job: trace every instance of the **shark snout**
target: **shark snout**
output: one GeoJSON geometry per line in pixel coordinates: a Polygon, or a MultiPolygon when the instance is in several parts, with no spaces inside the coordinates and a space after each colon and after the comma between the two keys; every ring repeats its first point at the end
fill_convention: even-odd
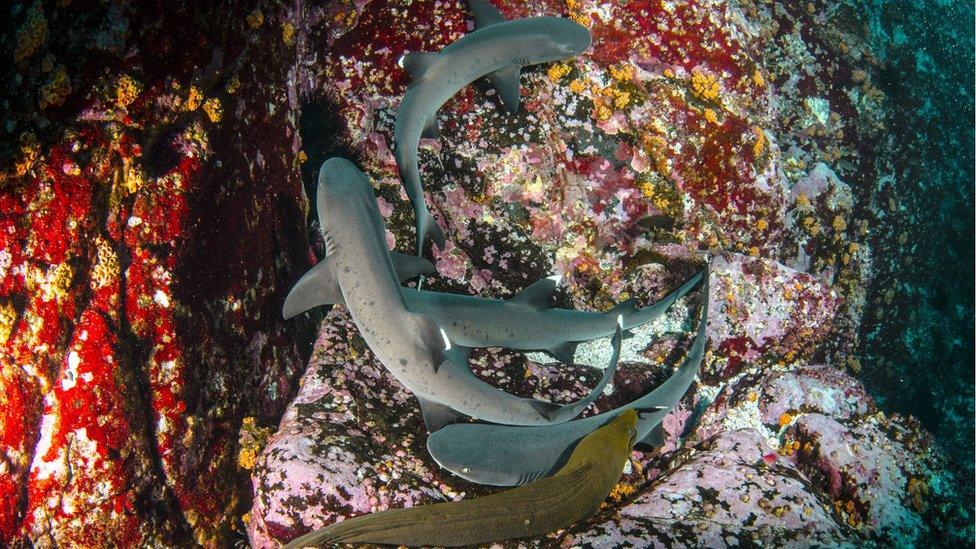
{"type": "Polygon", "coordinates": [[[566,56],[580,55],[590,47],[592,40],[590,31],[584,26],[572,20],[567,19],[563,19],[558,35],[558,42],[560,48],[566,56]]]}

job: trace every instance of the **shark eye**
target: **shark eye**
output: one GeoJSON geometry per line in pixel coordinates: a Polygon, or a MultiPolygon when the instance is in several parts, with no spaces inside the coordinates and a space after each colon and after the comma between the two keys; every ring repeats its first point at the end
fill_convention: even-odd
{"type": "Polygon", "coordinates": [[[461,472],[466,474],[469,473],[470,473],[470,468],[466,467],[462,467],[464,468],[461,468],[461,472]]]}

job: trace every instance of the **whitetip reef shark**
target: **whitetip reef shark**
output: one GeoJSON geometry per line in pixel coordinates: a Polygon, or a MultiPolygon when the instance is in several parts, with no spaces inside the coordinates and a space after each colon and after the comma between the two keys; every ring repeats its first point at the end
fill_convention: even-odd
{"type": "MultiPolygon", "coordinates": [[[[630,299],[617,305],[607,312],[581,311],[551,307],[550,299],[558,284],[560,276],[542,278],[507,300],[415,289],[406,287],[402,289],[408,310],[428,317],[445,331],[459,358],[466,358],[471,348],[497,347],[521,351],[544,351],[563,363],[573,363],[575,350],[579,343],[612,336],[616,328],[618,316],[622,316],[622,329],[626,331],[656,320],[700,281],[702,273],[697,273],[659,301],[638,310],[635,306],[636,300],[630,299]]],[[[424,259],[391,251],[398,277],[403,281],[417,275],[437,273],[435,267],[424,259]]],[[[310,291],[292,302],[296,306],[286,314],[295,315],[317,306],[327,304],[328,291],[310,291]]]]}
{"type": "Polygon", "coordinates": [[[591,417],[545,427],[521,427],[472,423],[450,425],[429,436],[427,444],[429,453],[442,467],[463,478],[477,483],[502,486],[513,486],[527,483],[551,474],[559,469],[579,442],[592,432],[612,421],[626,409],[635,409],[639,414],[636,439],[639,444],[656,448],[662,446],[664,433],[661,424],[664,418],[685,394],[696,376],[704,355],[706,339],[705,328],[707,321],[708,287],[706,274],[698,331],[681,366],[661,385],[647,394],[619,408],[591,417]]]}
{"type": "Polygon", "coordinates": [[[394,154],[406,192],[410,199],[416,216],[417,240],[416,255],[422,255],[427,233],[441,249],[444,245],[444,235],[429,211],[424,200],[418,161],[418,148],[421,137],[437,137],[437,110],[456,93],[479,78],[487,76],[510,112],[517,112],[520,99],[520,69],[527,66],[559,60],[582,53],[591,44],[591,35],[587,28],[570,19],[541,16],[507,21],[487,0],[468,0],[477,29],[435,53],[413,52],[403,56],[402,65],[412,78],[398,109],[394,129],[394,154]]]}
{"type": "Polygon", "coordinates": [[[510,298],[504,300],[403,288],[408,310],[430,317],[442,327],[459,353],[466,353],[471,347],[497,347],[523,351],[545,351],[561,362],[573,363],[576,346],[581,342],[607,337],[614,333],[617,316],[622,316],[624,331],[654,321],[697,284],[703,274],[697,273],[661,300],[641,309],[635,308],[636,299],[626,300],[607,312],[581,311],[551,307],[550,299],[559,282],[558,276],[541,279],[510,298]]]}
{"type": "Polygon", "coordinates": [[[400,275],[386,246],[385,229],[368,176],[346,159],[332,157],[320,169],[317,193],[317,211],[327,250],[326,258],[303,276],[290,291],[283,306],[283,316],[288,318],[306,309],[309,302],[342,304],[347,308],[367,344],[383,365],[419,399],[427,429],[432,433],[463,414],[485,421],[510,425],[549,425],[571,420],[596,399],[613,376],[619,361],[622,319],[618,317],[611,362],[597,386],[583,399],[564,405],[511,395],[480,380],[462,365],[464,358],[452,353],[451,344],[444,331],[428,317],[409,311],[398,278],[415,275],[429,266],[428,262],[414,256],[397,255],[400,275]]]}

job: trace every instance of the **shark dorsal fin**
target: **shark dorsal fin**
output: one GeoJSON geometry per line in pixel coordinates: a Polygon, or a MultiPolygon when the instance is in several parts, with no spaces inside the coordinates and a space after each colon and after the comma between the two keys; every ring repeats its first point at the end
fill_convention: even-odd
{"type": "Polygon", "coordinates": [[[630,298],[614,306],[608,314],[628,316],[637,311],[637,307],[636,306],[637,302],[635,298],[630,298]]]}
{"type": "Polygon", "coordinates": [[[550,299],[556,288],[561,277],[557,276],[553,276],[538,280],[509,299],[510,302],[515,303],[525,304],[537,309],[542,309],[550,307],[550,299]]]}
{"type": "Polygon", "coordinates": [[[453,409],[444,405],[421,397],[417,397],[420,403],[423,418],[428,431],[432,433],[455,421],[463,415],[453,409]]]}
{"type": "Polygon", "coordinates": [[[427,71],[438,62],[439,58],[438,53],[424,52],[411,52],[405,54],[402,59],[402,65],[404,69],[411,77],[412,81],[416,82],[423,79],[427,71]]]}
{"type": "Polygon", "coordinates": [[[475,28],[479,29],[501,22],[506,21],[501,13],[487,0],[468,0],[468,4],[473,16],[475,23],[475,28]]]}
{"type": "Polygon", "coordinates": [[[520,71],[521,67],[514,65],[500,69],[489,74],[487,76],[494,89],[498,92],[500,98],[510,114],[514,114],[518,111],[520,102],[520,71]]]}
{"type": "Polygon", "coordinates": [[[283,319],[288,319],[317,306],[336,303],[345,304],[343,296],[337,279],[335,266],[336,256],[332,255],[317,264],[298,280],[292,288],[286,298],[282,310],[283,319]]]}

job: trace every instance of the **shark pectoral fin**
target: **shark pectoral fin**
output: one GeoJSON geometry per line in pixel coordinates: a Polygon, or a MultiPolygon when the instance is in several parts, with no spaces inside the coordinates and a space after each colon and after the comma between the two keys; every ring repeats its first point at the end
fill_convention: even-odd
{"type": "Polygon", "coordinates": [[[466,371],[471,372],[469,360],[471,349],[470,347],[456,346],[452,346],[451,348],[443,352],[445,359],[449,360],[459,367],[466,371]]]}
{"type": "Polygon", "coordinates": [[[444,233],[431,214],[424,208],[417,220],[417,255],[420,256],[423,252],[423,247],[427,237],[430,237],[434,243],[439,249],[443,250],[445,246],[445,238],[444,233]]]}
{"type": "Polygon", "coordinates": [[[498,93],[503,103],[506,107],[511,115],[518,112],[520,101],[520,67],[514,65],[493,72],[488,74],[487,77],[494,88],[498,93]]]}
{"type": "Polygon", "coordinates": [[[455,421],[463,415],[455,410],[442,404],[425,399],[421,397],[417,397],[419,401],[425,425],[430,433],[436,432],[445,426],[455,421]]]}
{"type": "Polygon", "coordinates": [[[504,17],[501,14],[491,3],[486,0],[468,0],[468,4],[473,16],[475,23],[475,28],[478,29],[505,21],[504,17]]]}
{"type": "Polygon", "coordinates": [[[334,256],[330,256],[317,264],[298,280],[289,292],[283,304],[282,313],[284,319],[288,319],[317,306],[336,303],[345,304],[343,296],[336,276],[334,256]]]}
{"type": "Polygon", "coordinates": [[[546,352],[564,364],[574,364],[575,354],[579,342],[571,342],[567,341],[546,349],[546,352]]]}
{"type": "Polygon", "coordinates": [[[409,255],[393,251],[391,251],[390,255],[398,278],[401,283],[421,275],[436,275],[438,272],[435,266],[429,261],[421,257],[414,255],[409,255]]]}
{"type": "Polygon", "coordinates": [[[662,424],[658,423],[644,438],[637,442],[636,446],[642,447],[646,449],[655,449],[660,448],[664,445],[665,439],[665,435],[662,424]]]}
{"type": "Polygon", "coordinates": [[[615,334],[612,339],[613,351],[610,362],[598,383],[587,396],[571,404],[563,405],[545,415],[549,420],[555,423],[567,421],[577,416],[601,395],[606,387],[613,378],[618,368],[621,348],[621,327],[622,319],[618,315],[618,322],[615,334]]]}
{"type": "Polygon", "coordinates": [[[441,329],[439,325],[428,317],[421,314],[413,313],[408,313],[408,317],[415,327],[415,333],[423,346],[429,354],[434,373],[436,373],[444,362],[451,359],[447,351],[451,350],[452,346],[446,333],[441,329]]]}
{"type": "Polygon", "coordinates": [[[423,138],[439,138],[440,136],[437,120],[436,113],[429,118],[424,127],[421,136],[423,138]]]}
{"type": "Polygon", "coordinates": [[[435,64],[439,61],[438,53],[428,52],[411,52],[404,55],[402,59],[402,65],[404,69],[411,77],[412,81],[418,81],[422,79],[427,71],[435,64]]]}
{"type": "Polygon", "coordinates": [[[532,400],[531,403],[532,407],[544,417],[548,420],[552,420],[555,416],[557,411],[564,409],[563,405],[537,400],[532,400]]]}
{"type": "Polygon", "coordinates": [[[553,295],[561,277],[557,276],[551,276],[537,281],[519,292],[508,300],[511,302],[524,304],[539,309],[549,308],[552,294],[553,295]]]}

